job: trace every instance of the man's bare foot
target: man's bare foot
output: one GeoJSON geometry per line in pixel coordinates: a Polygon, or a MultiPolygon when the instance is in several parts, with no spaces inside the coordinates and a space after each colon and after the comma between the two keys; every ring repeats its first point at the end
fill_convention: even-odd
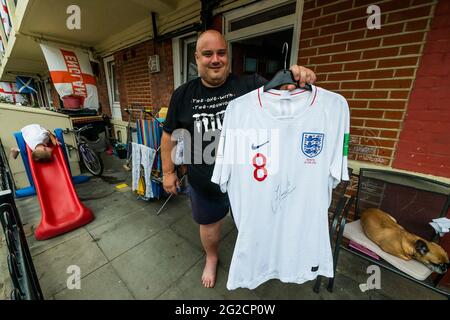
{"type": "Polygon", "coordinates": [[[215,284],[218,258],[216,257],[208,257],[207,255],[204,270],[202,276],[202,281],[203,285],[207,288],[213,288],[215,284]]]}

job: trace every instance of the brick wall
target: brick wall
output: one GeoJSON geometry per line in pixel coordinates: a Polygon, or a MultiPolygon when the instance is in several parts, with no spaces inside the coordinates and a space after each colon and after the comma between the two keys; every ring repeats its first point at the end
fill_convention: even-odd
{"type": "Polygon", "coordinates": [[[450,1],[446,0],[438,3],[429,33],[414,85],[408,105],[408,111],[403,126],[393,167],[413,171],[418,171],[439,176],[450,177],[450,140],[449,136],[450,128],[450,31],[450,1]]]}
{"type": "MultiPolygon", "coordinates": [[[[163,106],[168,106],[173,89],[173,65],[171,40],[167,40],[162,43],[151,41],[147,41],[129,48],[116,52],[114,57],[120,94],[120,102],[122,110],[133,105],[138,105],[148,109],[152,109],[154,114],[163,106]],[[160,61],[160,72],[156,73],[149,73],[148,64],[148,57],[158,53],[160,61]]],[[[123,120],[127,121],[128,117],[127,113],[122,111],[123,120]]]]}
{"type": "Polygon", "coordinates": [[[354,0],[328,1],[322,0],[305,0],[302,22],[298,63],[309,67],[317,73],[319,86],[342,94],[348,100],[351,114],[351,142],[349,159],[370,162],[383,165],[392,165],[394,154],[405,115],[409,97],[434,10],[434,1],[429,0],[382,1],[354,0]],[[366,12],[368,5],[377,4],[381,10],[381,29],[369,30],[366,25],[369,16],[366,12]]]}

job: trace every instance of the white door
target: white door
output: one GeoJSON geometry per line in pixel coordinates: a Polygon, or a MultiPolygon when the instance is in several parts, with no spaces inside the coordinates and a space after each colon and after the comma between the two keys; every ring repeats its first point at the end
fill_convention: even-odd
{"type": "Polygon", "coordinates": [[[120,98],[117,80],[115,68],[114,56],[110,56],[112,57],[105,58],[104,61],[105,72],[107,81],[108,92],[110,104],[112,119],[122,119],[122,116],[120,104],[120,98]]]}

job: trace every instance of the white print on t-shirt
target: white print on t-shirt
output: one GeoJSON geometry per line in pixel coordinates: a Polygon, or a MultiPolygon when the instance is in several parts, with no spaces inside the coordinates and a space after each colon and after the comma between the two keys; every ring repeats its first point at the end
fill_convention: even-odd
{"type": "Polygon", "coordinates": [[[221,130],[222,128],[222,123],[225,111],[226,110],[222,110],[222,111],[215,113],[208,114],[206,113],[197,113],[193,115],[194,121],[194,126],[198,133],[200,133],[203,128],[203,132],[207,132],[210,130],[215,131],[216,129],[221,130]]]}

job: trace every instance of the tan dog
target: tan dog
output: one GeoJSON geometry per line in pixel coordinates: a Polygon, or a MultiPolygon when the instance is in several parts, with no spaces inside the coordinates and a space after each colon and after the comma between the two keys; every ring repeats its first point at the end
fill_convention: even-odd
{"type": "Polygon", "coordinates": [[[370,208],[361,213],[361,225],[367,237],[378,245],[384,251],[405,260],[416,259],[424,264],[433,271],[441,274],[446,272],[449,266],[449,258],[445,250],[440,246],[434,242],[430,242],[414,234],[407,232],[403,227],[399,225],[393,217],[379,209],[374,208],[370,208]]]}

